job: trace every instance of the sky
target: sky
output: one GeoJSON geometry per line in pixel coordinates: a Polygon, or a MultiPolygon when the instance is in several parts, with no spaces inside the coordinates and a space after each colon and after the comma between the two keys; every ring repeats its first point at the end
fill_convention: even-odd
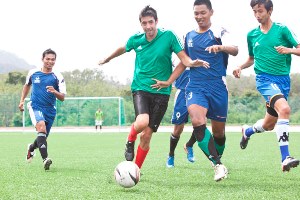
{"type": "MultiPolygon", "coordinates": [[[[172,30],[180,37],[197,26],[193,16],[193,0],[112,0],[26,0],[9,0],[0,2],[0,22],[1,26],[0,39],[0,49],[14,54],[23,59],[31,65],[42,66],[41,57],[43,51],[51,47],[57,54],[56,68],[63,72],[77,69],[82,70],[86,68],[92,69],[97,68],[101,69],[105,75],[123,83],[132,79],[135,55],[133,51],[119,57],[102,66],[98,66],[98,61],[107,56],[117,48],[125,44],[130,36],[142,30],[138,18],[140,12],[146,5],[150,5],[158,11],[158,27],[172,30]]],[[[239,55],[230,58],[227,74],[232,74],[232,70],[238,65],[244,62],[248,56],[246,38],[247,32],[259,25],[250,6],[250,0],[211,0],[215,15],[211,19],[212,23],[227,28],[232,35],[235,43],[239,48],[239,55]]],[[[272,20],[286,25],[300,38],[300,30],[297,0],[273,0],[274,8],[272,20]]],[[[292,73],[299,72],[300,57],[293,56],[292,73]]],[[[253,67],[242,71],[244,75],[254,74],[253,67]]]]}

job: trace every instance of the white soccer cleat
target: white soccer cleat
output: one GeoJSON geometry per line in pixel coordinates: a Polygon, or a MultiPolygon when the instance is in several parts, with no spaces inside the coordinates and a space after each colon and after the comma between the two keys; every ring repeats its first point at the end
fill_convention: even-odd
{"type": "Polygon", "coordinates": [[[26,161],[29,163],[31,163],[32,160],[35,155],[35,151],[32,152],[28,149],[30,149],[30,145],[32,144],[28,144],[27,148],[27,152],[26,161]]]}
{"type": "Polygon", "coordinates": [[[282,170],[283,172],[287,172],[290,171],[291,168],[294,168],[298,166],[299,164],[299,160],[294,158],[290,156],[287,156],[285,160],[282,163],[282,170]]]}
{"type": "Polygon", "coordinates": [[[226,167],[222,164],[218,164],[214,166],[215,175],[214,178],[215,181],[219,181],[223,179],[227,178],[228,171],[226,167]]]}

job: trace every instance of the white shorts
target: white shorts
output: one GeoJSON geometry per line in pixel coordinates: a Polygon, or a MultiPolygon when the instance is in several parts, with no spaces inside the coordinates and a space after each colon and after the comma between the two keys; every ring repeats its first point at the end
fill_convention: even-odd
{"type": "Polygon", "coordinates": [[[95,120],[95,125],[98,126],[102,126],[102,124],[103,120],[95,120]]]}

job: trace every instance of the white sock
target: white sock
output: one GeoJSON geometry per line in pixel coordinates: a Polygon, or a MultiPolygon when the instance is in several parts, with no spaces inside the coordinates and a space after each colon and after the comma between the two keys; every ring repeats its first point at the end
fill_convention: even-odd
{"type": "Polygon", "coordinates": [[[279,145],[280,146],[290,145],[289,144],[289,119],[278,119],[276,126],[276,133],[279,145]]]}
{"type": "Polygon", "coordinates": [[[257,121],[253,126],[253,128],[254,132],[259,133],[265,132],[264,128],[262,127],[263,125],[264,119],[261,119],[257,121]]]}

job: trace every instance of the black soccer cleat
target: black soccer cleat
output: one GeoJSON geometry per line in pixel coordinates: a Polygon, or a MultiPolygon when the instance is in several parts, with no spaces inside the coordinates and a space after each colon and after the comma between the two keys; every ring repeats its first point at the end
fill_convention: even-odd
{"type": "Polygon", "coordinates": [[[247,147],[248,143],[248,141],[251,139],[245,135],[245,132],[248,127],[249,129],[249,126],[245,125],[243,125],[242,130],[242,137],[240,143],[240,145],[241,149],[245,149],[247,147]]]}
{"type": "Polygon", "coordinates": [[[50,158],[46,158],[46,160],[45,158],[43,162],[44,168],[45,170],[49,170],[50,168],[51,163],[52,165],[52,160],[50,158]]]}
{"type": "Polygon", "coordinates": [[[136,142],[130,142],[128,140],[125,146],[125,151],[124,156],[125,154],[125,159],[128,161],[133,161],[134,157],[134,143],[136,142]]]}

